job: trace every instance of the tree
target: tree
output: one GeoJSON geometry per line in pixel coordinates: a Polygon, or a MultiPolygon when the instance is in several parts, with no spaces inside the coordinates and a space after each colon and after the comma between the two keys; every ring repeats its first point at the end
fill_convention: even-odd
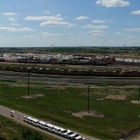
{"type": "Polygon", "coordinates": [[[21,131],[23,139],[28,140],[44,140],[44,137],[42,135],[35,131],[26,129],[22,129],[21,131]]]}

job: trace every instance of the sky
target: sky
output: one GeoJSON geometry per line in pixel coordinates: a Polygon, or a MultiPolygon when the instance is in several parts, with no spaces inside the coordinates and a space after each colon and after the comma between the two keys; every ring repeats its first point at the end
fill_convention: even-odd
{"type": "Polygon", "coordinates": [[[140,46],[140,0],[0,0],[0,47],[35,47],[68,46],[130,46],[140,46]]]}

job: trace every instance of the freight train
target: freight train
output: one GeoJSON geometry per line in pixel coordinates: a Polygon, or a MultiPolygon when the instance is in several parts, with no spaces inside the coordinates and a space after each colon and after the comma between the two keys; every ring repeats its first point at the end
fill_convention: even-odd
{"type": "Polygon", "coordinates": [[[21,66],[15,67],[10,67],[10,66],[8,67],[0,66],[0,70],[14,71],[19,72],[25,72],[34,73],[43,74],[58,75],[62,75],[79,76],[98,76],[115,77],[140,77],[140,70],[124,70],[120,69],[108,70],[103,70],[87,69],[88,70],[82,69],[68,69],[56,68],[52,68],[30,67],[19,67],[21,66]]]}

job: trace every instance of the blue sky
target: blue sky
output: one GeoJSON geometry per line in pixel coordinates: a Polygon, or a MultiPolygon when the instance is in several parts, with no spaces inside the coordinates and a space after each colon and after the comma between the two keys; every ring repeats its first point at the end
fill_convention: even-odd
{"type": "Polygon", "coordinates": [[[124,44],[127,46],[140,46],[140,0],[1,0],[0,5],[0,47],[28,47],[51,46],[112,46],[123,46],[124,44]]]}

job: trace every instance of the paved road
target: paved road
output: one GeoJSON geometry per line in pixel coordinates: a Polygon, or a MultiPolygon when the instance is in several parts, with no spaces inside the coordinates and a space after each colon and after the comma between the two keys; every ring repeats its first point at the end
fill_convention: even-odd
{"type": "Polygon", "coordinates": [[[37,130],[38,131],[42,131],[40,132],[46,133],[55,137],[59,139],[65,140],[65,139],[59,136],[52,133],[50,133],[48,132],[33,126],[28,124],[23,121],[23,116],[25,115],[29,116],[29,115],[22,113],[18,111],[14,110],[14,118],[13,116],[12,118],[10,113],[12,109],[5,107],[0,105],[0,114],[6,117],[14,120],[23,125],[25,125],[37,130]]]}
{"type": "MultiPolygon", "coordinates": [[[[26,125],[30,127],[39,131],[43,131],[42,132],[53,136],[59,139],[63,140],[67,140],[67,139],[54,134],[49,132],[33,126],[29,124],[24,122],[23,119],[23,117],[24,115],[29,116],[29,115],[23,113],[18,111],[14,110],[14,118],[13,116],[12,118],[10,113],[12,109],[5,107],[0,105],[0,114],[8,118],[10,118],[18,122],[23,125],[26,125]]],[[[93,137],[82,135],[82,136],[86,137],[86,140],[100,140],[98,139],[93,137]]]]}

